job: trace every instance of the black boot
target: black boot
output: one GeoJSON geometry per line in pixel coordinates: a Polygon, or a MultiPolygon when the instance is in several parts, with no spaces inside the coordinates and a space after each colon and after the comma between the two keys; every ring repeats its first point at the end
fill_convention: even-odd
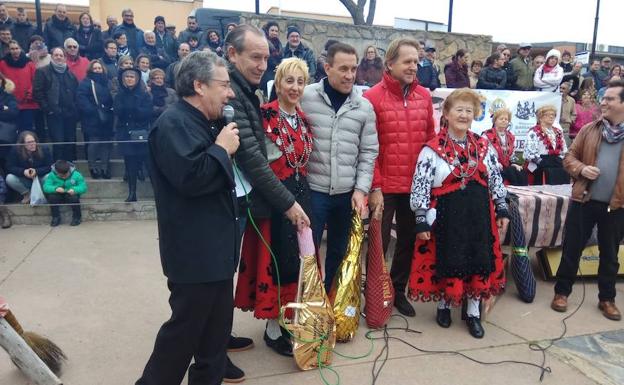
{"type": "Polygon", "coordinates": [[[452,320],[451,316],[451,312],[449,308],[444,308],[446,309],[437,309],[436,321],[438,325],[444,328],[448,328],[451,326],[452,320]]]}
{"type": "Polygon", "coordinates": [[[100,179],[101,177],[101,175],[98,169],[90,169],[90,174],[93,179],[100,179]]]}
{"type": "Polygon", "coordinates": [[[110,167],[106,169],[108,170],[100,170],[100,175],[102,178],[103,179],[110,180],[111,178],[111,174],[110,167]]]}
{"type": "Polygon", "coordinates": [[[55,227],[59,225],[61,223],[60,210],[59,206],[50,206],[51,208],[51,212],[52,218],[51,223],[51,227],[55,227]]]}
{"type": "Polygon", "coordinates": [[[72,220],[70,224],[70,226],[77,226],[81,224],[81,210],[80,205],[75,205],[77,206],[72,206],[72,220]]]}
{"type": "Polygon", "coordinates": [[[135,202],[137,201],[136,194],[137,176],[135,175],[128,175],[128,184],[129,194],[125,202],[135,202]]]}
{"type": "Polygon", "coordinates": [[[5,207],[0,206],[0,217],[1,227],[4,229],[9,228],[12,226],[12,222],[7,208],[5,207]]]}
{"type": "Polygon", "coordinates": [[[145,181],[145,176],[143,170],[143,165],[141,164],[137,172],[137,176],[139,181],[145,181]]]}

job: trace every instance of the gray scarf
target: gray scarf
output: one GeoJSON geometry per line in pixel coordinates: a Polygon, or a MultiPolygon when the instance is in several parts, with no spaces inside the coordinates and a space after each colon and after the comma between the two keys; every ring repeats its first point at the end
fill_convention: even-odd
{"type": "Polygon", "coordinates": [[[602,120],[603,124],[603,137],[607,142],[612,144],[621,141],[624,137],[624,122],[623,122],[616,126],[614,126],[609,122],[605,119],[602,120]]]}
{"type": "Polygon", "coordinates": [[[63,74],[62,73],[66,72],[67,68],[67,64],[66,63],[58,64],[53,61],[51,61],[50,64],[55,72],[59,73],[63,74]]]}

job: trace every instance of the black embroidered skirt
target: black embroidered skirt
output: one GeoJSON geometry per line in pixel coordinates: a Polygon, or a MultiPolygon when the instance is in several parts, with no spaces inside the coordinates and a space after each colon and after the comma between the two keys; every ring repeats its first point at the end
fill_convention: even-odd
{"type": "Polygon", "coordinates": [[[493,237],[491,229],[489,189],[475,182],[469,182],[465,188],[444,195],[438,198],[436,209],[436,220],[433,230],[436,241],[436,264],[435,268],[437,277],[454,278],[463,278],[473,275],[488,276],[494,269],[493,237]]]}

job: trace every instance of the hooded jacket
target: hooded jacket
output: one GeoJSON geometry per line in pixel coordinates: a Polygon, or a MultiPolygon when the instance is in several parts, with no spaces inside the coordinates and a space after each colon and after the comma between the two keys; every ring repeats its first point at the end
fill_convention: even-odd
{"type": "Polygon", "coordinates": [[[564,75],[564,69],[557,63],[548,73],[544,70],[549,58],[554,57],[558,58],[558,63],[561,59],[561,55],[559,51],[555,49],[551,49],[546,56],[546,63],[541,65],[535,72],[534,77],[534,85],[537,90],[541,91],[558,92],[562,80],[564,75]]]}
{"type": "Polygon", "coordinates": [[[72,165],[69,170],[70,176],[66,179],[60,178],[53,164],[50,172],[43,183],[42,189],[45,194],[55,194],[57,188],[63,188],[66,192],[71,189],[75,192],[76,195],[81,196],[87,192],[87,185],[81,173],[72,165]]]}
{"type": "Polygon", "coordinates": [[[18,104],[19,110],[29,110],[38,109],[39,107],[33,96],[33,86],[36,69],[35,64],[22,52],[19,58],[15,61],[9,53],[0,62],[0,72],[15,83],[15,90],[13,93],[18,104]]]}

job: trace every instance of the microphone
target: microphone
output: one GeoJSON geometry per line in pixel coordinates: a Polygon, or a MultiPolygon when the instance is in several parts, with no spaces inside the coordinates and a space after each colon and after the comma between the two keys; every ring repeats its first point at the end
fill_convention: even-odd
{"type": "Polygon", "coordinates": [[[223,112],[223,117],[226,123],[226,125],[232,123],[234,119],[234,115],[235,113],[234,108],[230,105],[226,105],[223,107],[222,114],[223,112]]]}

